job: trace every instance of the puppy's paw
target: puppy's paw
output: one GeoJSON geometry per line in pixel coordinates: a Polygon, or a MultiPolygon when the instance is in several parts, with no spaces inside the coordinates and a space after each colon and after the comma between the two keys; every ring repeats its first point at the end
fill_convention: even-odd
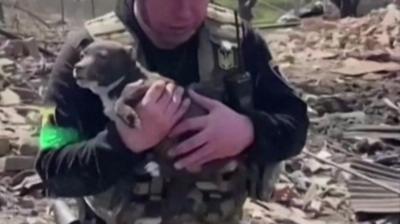
{"type": "Polygon", "coordinates": [[[132,107],[124,103],[122,99],[119,99],[115,105],[114,111],[118,118],[122,120],[123,123],[127,126],[131,128],[136,128],[140,127],[140,122],[139,118],[137,114],[132,107]]]}

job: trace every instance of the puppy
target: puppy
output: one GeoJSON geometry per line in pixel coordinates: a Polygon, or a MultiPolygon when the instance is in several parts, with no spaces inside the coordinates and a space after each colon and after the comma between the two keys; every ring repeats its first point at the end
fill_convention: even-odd
{"type": "MultiPolygon", "coordinates": [[[[134,110],[135,106],[144,96],[148,88],[157,80],[164,80],[167,82],[175,82],[158,74],[144,69],[133,57],[132,52],[132,48],[124,46],[116,42],[108,41],[95,41],[87,46],[82,52],[80,61],[74,66],[73,75],[78,85],[84,88],[89,89],[100,97],[104,107],[104,113],[113,121],[120,119],[127,125],[133,128],[140,126],[140,120],[134,110]],[[125,88],[128,83],[140,82],[137,89],[125,88]]],[[[173,166],[173,161],[167,155],[167,151],[188,135],[175,139],[166,139],[156,146],[154,152],[152,153],[155,163],[151,163],[147,166],[149,173],[153,168],[153,175],[158,175],[157,172],[162,172],[163,176],[170,178],[184,175],[193,177],[194,174],[190,174],[185,171],[178,171],[173,166]],[[155,166],[156,163],[159,167],[155,166]]],[[[213,162],[203,168],[201,172],[201,176],[211,176],[217,174],[216,170],[227,169],[232,170],[236,165],[234,160],[222,160],[217,162],[213,162]]],[[[182,118],[204,115],[208,112],[192,101],[189,109],[182,118]]],[[[197,85],[189,87],[197,90],[195,91],[213,98],[222,99],[222,95],[218,96],[205,86],[197,85]]],[[[183,97],[189,97],[186,92],[183,97]]]]}

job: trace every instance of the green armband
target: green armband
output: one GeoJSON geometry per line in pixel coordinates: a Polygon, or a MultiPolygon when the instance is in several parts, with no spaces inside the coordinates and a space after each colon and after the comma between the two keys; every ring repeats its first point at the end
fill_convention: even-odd
{"type": "Polygon", "coordinates": [[[57,126],[55,116],[55,108],[44,108],[42,111],[42,123],[40,132],[39,143],[39,147],[41,151],[57,150],[66,145],[71,143],[78,142],[81,138],[79,134],[75,129],[62,127],[57,126]]]}

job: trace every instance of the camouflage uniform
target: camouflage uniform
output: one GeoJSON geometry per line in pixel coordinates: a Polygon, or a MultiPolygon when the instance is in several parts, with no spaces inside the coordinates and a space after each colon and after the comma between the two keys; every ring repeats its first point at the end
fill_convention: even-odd
{"type": "Polygon", "coordinates": [[[48,196],[76,198],[88,209],[88,213],[82,212],[81,220],[87,220],[85,216],[89,213],[108,224],[159,222],[168,223],[239,223],[245,198],[268,199],[273,185],[279,173],[280,162],[299,153],[304,146],[307,133],[308,122],[306,105],[293,91],[272,61],[272,57],[262,36],[250,28],[238,31],[235,26],[235,19],[232,11],[210,4],[206,21],[199,31],[188,41],[176,48],[168,51],[155,47],[143,33],[133,14],[133,0],[120,0],[115,11],[86,22],[84,30],[80,30],[69,35],[56,61],[45,98],[45,106],[43,110],[43,122],[40,134],[40,148],[36,168],[43,181],[48,196]],[[243,114],[251,120],[254,127],[254,141],[239,157],[234,158],[238,163],[215,172],[211,179],[200,179],[188,186],[177,185],[178,181],[164,177],[154,177],[144,171],[143,166],[148,163],[147,153],[134,153],[123,143],[114,123],[105,118],[100,98],[87,90],[78,87],[73,77],[72,71],[73,65],[79,61],[81,51],[91,42],[98,39],[110,39],[133,47],[138,61],[150,70],[158,72],[185,87],[196,82],[202,82],[218,90],[223,90],[222,78],[238,74],[239,58],[243,58],[244,70],[251,75],[251,86],[254,94],[237,94],[240,101],[252,103],[249,108],[241,108],[237,111],[243,114]],[[243,42],[243,57],[239,57],[237,39],[243,42]],[[183,68],[177,70],[181,63],[183,68]]]}

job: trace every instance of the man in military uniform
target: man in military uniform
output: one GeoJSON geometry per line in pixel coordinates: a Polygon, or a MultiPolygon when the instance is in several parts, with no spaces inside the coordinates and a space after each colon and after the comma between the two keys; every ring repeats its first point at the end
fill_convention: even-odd
{"type": "Polygon", "coordinates": [[[238,223],[244,200],[247,196],[263,199],[268,199],[281,162],[300,153],[305,143],[309,123],[306,104],[296,96],[272,61],[272,57],[262,36],[250,28],[235,29],[241,22],[235,18],[233,12],[210,4],[208,0],[121,0],[114,11],[85,23],[84,29],[70,33],[56,61],[49,84],[45,102],[40,140],[40,152],[36,166],[49,196],[83,198],[86,206],[107,223],[142,223],[150,220],[157,224],[160,217],[169,217],[163,223],[238,223]],[[102,39],[113,40],[134,47],[137,59],[148,69],[175,80],[180,87],[159,82],[150,87],[136,109],[142,124],[140,129],[131,129],[117,122],[111,122],[105,117],[100,99],[90,91],[79,87],[73,77],[72,68],[79,59],[81,50],[91,42],[102,39]],[[194,135],[183,141],[169,151],[172,157],[183,155],[175,164],[176,168],[192,171],[211,161],[218,159],[242,157],[242,165],[224,173],[221,183],[199,183],[183,198],[168,198],[165,192],[170,190],[174,184],[162,178],[149,176],[143,169],[147,153],[165,137],[182,134],[189,131],[196,131],[194,135]],[[194,82],[213,82],[217,88],[227,84],[218,76],[230,77],[239,74],[249,74],[248,88],[242,88],[245,78],[228,88],[232,92],[237,92],[236,96],[239,106],[214,100],[192,92],[191,98],[209,111],[207,115],[178,122],[177,111],[184,110],[183,88],[194,82]],[[183,203],[173,203],[178,199],[183,203]]]}

